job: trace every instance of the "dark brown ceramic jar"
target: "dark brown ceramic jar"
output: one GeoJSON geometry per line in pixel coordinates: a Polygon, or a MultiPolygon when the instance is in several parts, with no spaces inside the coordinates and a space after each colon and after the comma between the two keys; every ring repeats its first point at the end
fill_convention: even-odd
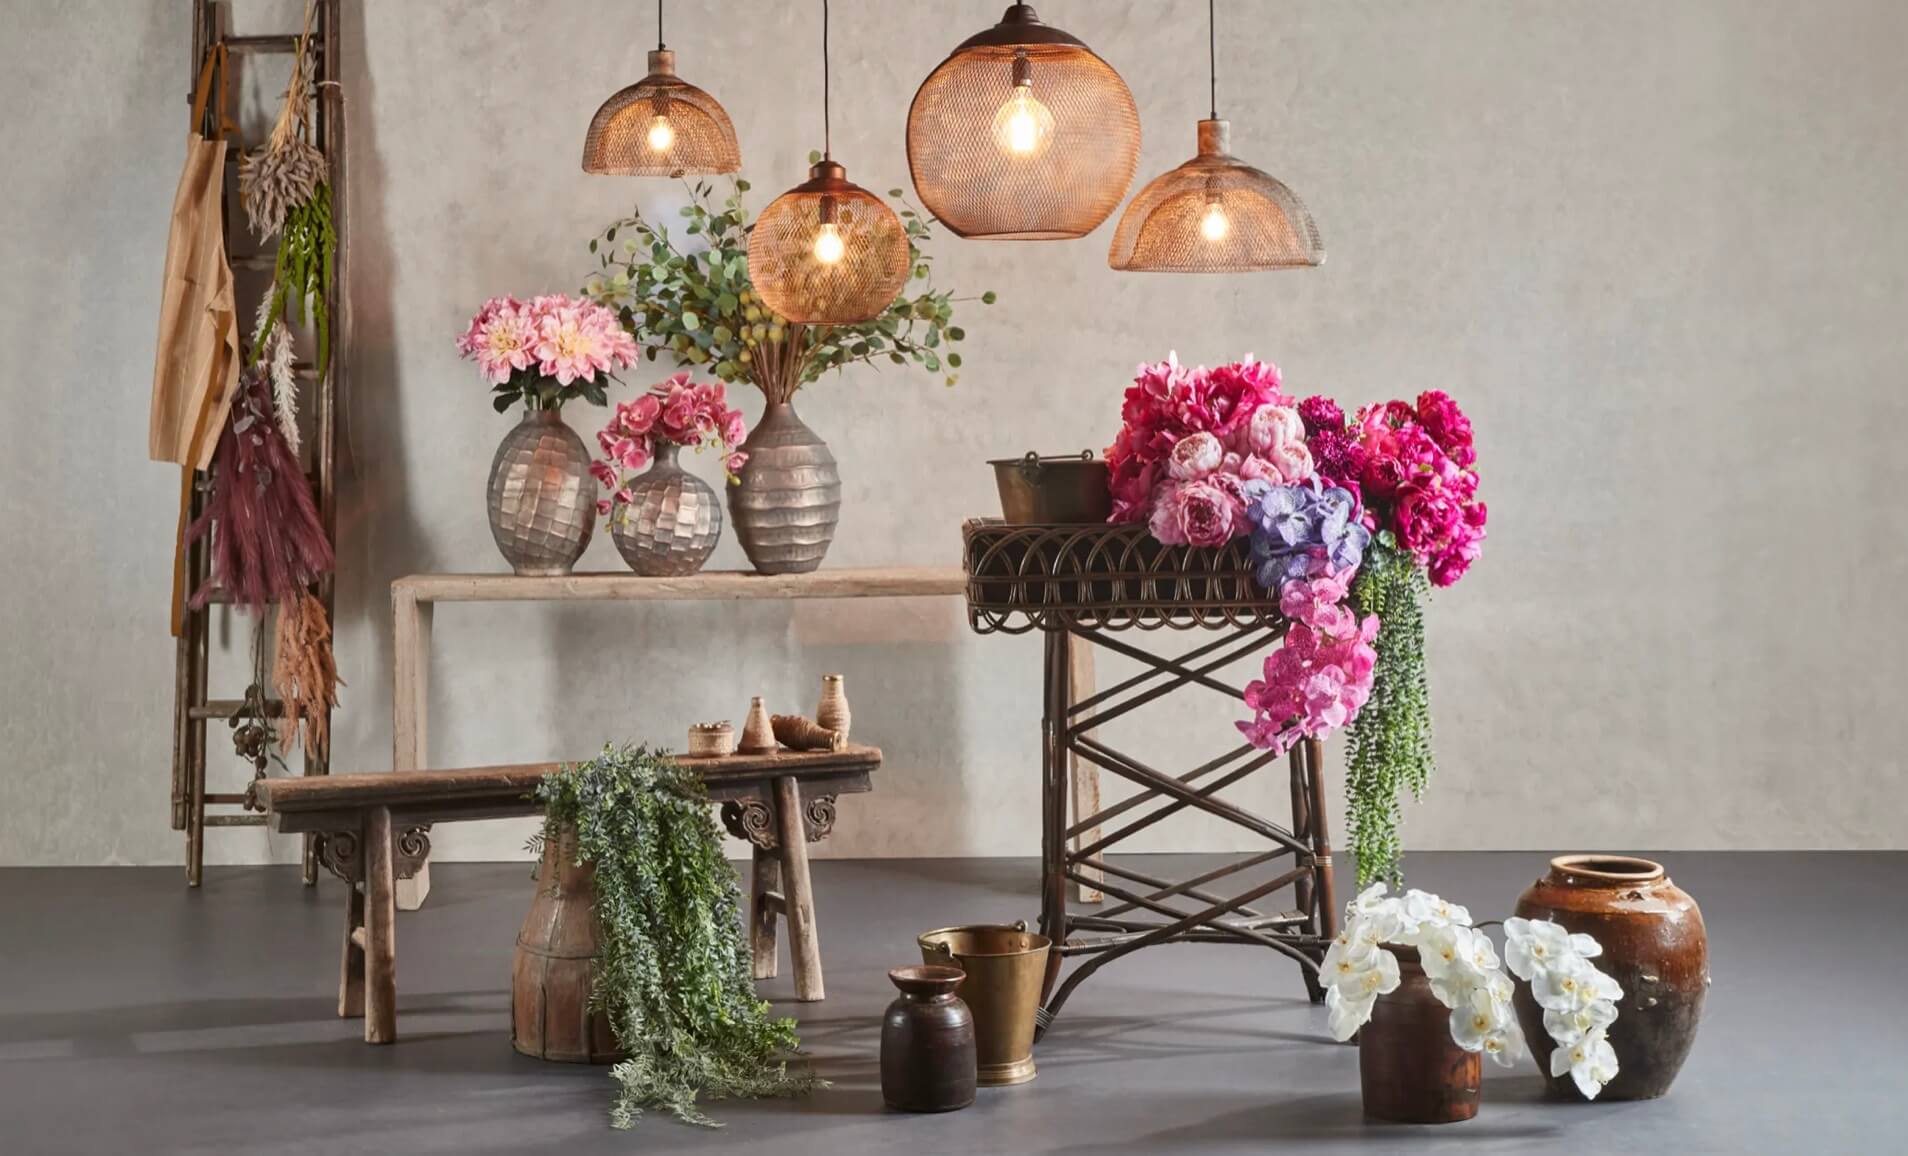
{"type": "Polygon", "coordinates": [[[1434,995],[1415,948],[1389,947],[1399,960],[1401,984],[1394,991],[1376,997],[1371,1018],[1358,1033],[1362,1102],[1366,1116],[1393,1122],[1421,1124],[1449,1123],[1471,1119],[1478,1111],[1481,1092],[1481,1054],[1464,1051],[1452,1040],[1449,1010],[1434,995]]]}
{"type": "MultiPolygon", "coordinates": [[[[1520,917],[1552,920],[1571,932],[1592,935],[1604,950],[1593,962],[1624,988],[1617,1019],[1607,1033],[1620,1068],[1617,1077],[1601,1091],[1600,1100],[1628,1100],[1660,1097],[1667,1091],[1693,1045],[1709,981],[1706,930],[1696,901],[1672,883],[1660,864],[1644,859],[1611,855],[1573,855],[1552,859],[1549,872],[1524,892],[1515,908],[1520,917]]],[[[1541,1071],[1548,1076],[1552,1042],[1542,1026],[1542,1011],[1520,983],[1515,1001],[1523,1030],[1541,1071]]],[[[1582,1099],[1567,1073],[1549,1080],[1553,1094],[1582,1099]]]]}
{"type": "Polygon", "coordinates": [[[908,1112],[939,1112],[967,1107],[975,1101],[977,1060],[973,1017],[969,1008],[954,994],[966,975],[960,968],[932,965],[894,968],[887,974],[902,994],[888,1007],[882,1026],[880,1059],[882,1094],[887,1106],[908,1112]]]}

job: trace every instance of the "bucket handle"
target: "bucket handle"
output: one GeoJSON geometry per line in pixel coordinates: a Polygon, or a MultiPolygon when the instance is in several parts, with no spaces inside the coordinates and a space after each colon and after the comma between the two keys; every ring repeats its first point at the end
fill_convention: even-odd
{"type": "MultiPolygon", "coordinates": [[[[1016,467],[1029,485],[1037,485],[1044,468],[1041,457],[1037,451],[1030,450],[1022,458],[1016,467]]],[[[1094,450],[1086,449],[1080,453],[1078,460],[1088,462],[1094,460],[1094,450]]],[[[1020,930],[1026,930],[1023,925],[1020,930]]]]}
{"type": "MultiPolygon", "coordinates": [[[[941,940],[925,941],[924,946],[928,947],[952,961],[954,957],[951,947],[946,941],[941,940]]],[[[1025,934],[1028,930],[1028,925],[1025,919],[1015,921],[1012,926],[1015,931],[1025,934]]]]}

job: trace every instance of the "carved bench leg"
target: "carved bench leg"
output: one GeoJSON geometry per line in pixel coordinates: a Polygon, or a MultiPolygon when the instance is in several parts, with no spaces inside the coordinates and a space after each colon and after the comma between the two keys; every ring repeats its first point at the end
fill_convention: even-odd
{"type": "Polygon", "coordinates": [[[775,813],[797,997],[800,1001],[818,1001],[824,999],[824,987],[807,852],[807,840],[798,781],[790,775],[775,780],[775,813]]]}
{"type": "Polygon", "coordinates": [[[366,991],[365,1040],[369,1043],[390,1043],[396,1041],[395,988],[395,881],[393,835],[389,808],[375,807],[368,812],[364,830],[365,945],[366,991]]]}
{"type": "Polygon", "coordinates": [[[363,895],[356,883],[347,880],[348,900],[342,950],[338,1016],[347,1018],[364,1016],[365,999],[365,953],[362,945],[365,907],[363,895]]]}
{"type": "Polygon", "coordinates": [[[776,852],[752,847],[752,866],[750,934],[754,980],[774,978],[778,973],[778,908],[771,898],[780,888],[781,861],[776,852]]]}

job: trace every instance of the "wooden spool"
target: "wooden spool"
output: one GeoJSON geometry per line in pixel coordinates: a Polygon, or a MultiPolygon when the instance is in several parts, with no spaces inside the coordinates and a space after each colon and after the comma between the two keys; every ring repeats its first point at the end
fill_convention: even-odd
{"type": "Polygon", "coordinates": [[[599,953],[600,928],[594,914],[594,866],[577,866],[574,832],[567,832],[558,840],[545,843],[535,898],[518,934],[513,962],[512,1043],[517,1052],[546,1060],[575,1063],[611,1063],[623,1058],[606,1015],[590,1010],[594,963],[599,953]]]}

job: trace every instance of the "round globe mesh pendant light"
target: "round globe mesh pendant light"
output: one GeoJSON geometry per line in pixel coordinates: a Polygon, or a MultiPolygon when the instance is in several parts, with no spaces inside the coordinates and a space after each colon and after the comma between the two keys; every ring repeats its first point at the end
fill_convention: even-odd
{"type": "Polygon", "coordinates": [[[999,24],[964,41],[923,81],[908,112],[907,149],[913,184],[925,207],[950,231],[965,238],[1020,239],[1072,239],[1092,231],[1118,207],[1133,179],[1140,150],[1140,123],[1133,97],[1118,73],[1077,38],[1042,22],[1029,4],[1009,6],[999,24]]]}
{"type": "Polygon", "coordinates": [[[832,159],[828,101],[828,3],[823,0],[824,116],[824,157],[810,168],[810,179],[784,193],[764,209],[750,231],[747,267],[753,287],[771,311],[792,323],[821,325],[859,323],[877,318],[894,300],[907,281],[911,268],[908,236],[897,215],[881,199],[847,180],[845,168],[832,159]]]}
{"type": "Polygon", "coordinates": [[[723,107],[710,94],[675,75],[675,53],[662,42],[662,0],[657,0],[658,48],[648,53],[648,76],[612,95],[595,113],[586,135],[582,164],[585,171],[595,174],[674,177],[689,174],[731,173],[740,169],[739,149],[732,122],[723,107]]]}
{"type": "Polygon", "coordinates": [[[1325,252],[1311,213],[1287,185],[1230,155],[1229,122],[1218,118],[1216,107],[1216,36],[1211,32],[1213,106],[1210,118],[1199,122],[1197,156],[1146,185],[1127,207],[1114,234],[1109,254],[1109,265],[1120,271],[1237,272],[1317,266],[1325,261],[1325,252]]]}

